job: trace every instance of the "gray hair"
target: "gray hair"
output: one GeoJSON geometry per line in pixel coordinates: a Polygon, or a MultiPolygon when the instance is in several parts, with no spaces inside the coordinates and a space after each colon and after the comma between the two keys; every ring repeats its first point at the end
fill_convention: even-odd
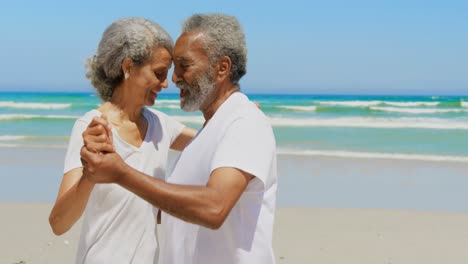
{"type": "Polygon", "coordinates": [[[239,86],[238,82],[246,72],[247,56],[247,49],[245,37],[241,25],[235,17],[222,14],[195,14],[188,18],[183,25],[182,32],[200,32],[204,34],[204,38],[205,50],[212,64],[218,61],[221,57],[226,56],[230,57],[232,64],[230,75],[230,82],[236,86],[239,86]]]}
{"type": "Polygon", "coordinates": [[[164,29],[154,22],[143,18],[125,18],[112,23],[104,32],[98,47],[97,54],[87,60],[86,67],[88,71],[85,76],[90,79],[93,86],[102,100],[109,101],[116,87],[123,79],[124,74],[122,70],[122,64],[125,58],[130,58],[135,65],[142,65],[150,60],[154,49],[158,47],[165,47],[172,53],[173,42],[170,36],[164,29]]]}

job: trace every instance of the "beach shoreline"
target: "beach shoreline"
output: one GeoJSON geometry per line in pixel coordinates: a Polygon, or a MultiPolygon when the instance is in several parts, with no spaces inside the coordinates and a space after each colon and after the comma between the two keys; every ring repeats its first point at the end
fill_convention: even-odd
{"type": "MultiPolygon", "coordinates": [[[[410,160],[319,156],[285,155],[279,154],[278,159],[278,187],[277,206],[282,207],[345,208],[377,208],[432,211],[454,211],[463,212],[468,211],[468,193],[465,189],[468,185],[468,162],[410,160]]],[[[66,148],[45,148],[15,147],[13,148],[0,148],[0,180],[6,184],[0,185],[0,202],[37,202],[54,203],[63,174],[63,162],[66,148]]],[[[169,172],[176,159],[177,153],[171,150],[168,167],[169,172]]]]}

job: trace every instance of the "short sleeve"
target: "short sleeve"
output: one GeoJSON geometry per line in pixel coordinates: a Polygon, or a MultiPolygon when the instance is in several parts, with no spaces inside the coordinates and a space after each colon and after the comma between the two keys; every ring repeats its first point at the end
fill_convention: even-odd
{"type": "Polygon", "coordinates": [[[78,119],[73,126],[70,138],[68,147],[65,158],[64,165],[64,173],[76,168],[82,167],[80,156],[80,152],[83,145],[83,141],[82,134],[84,132],[88,125],[84,120],[78,119]]]}
{"type": "Polygon", "coordinates": [[[239,118],[228,127],[223,137],[221,138],[211,163],[211,171],[223,167],[227,167],[236,168],[251,174],[263,182],[263,188],[268,184],[270,172],[276,151],[274,136],[271,127],[264,121],[258,122],[258,120],[245,118],[239,118]]]}

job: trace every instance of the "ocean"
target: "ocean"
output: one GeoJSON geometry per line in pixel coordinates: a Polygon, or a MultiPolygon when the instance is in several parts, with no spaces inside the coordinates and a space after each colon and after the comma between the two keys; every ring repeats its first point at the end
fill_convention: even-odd
{"type": "MultiPolygon", "coordinates": [[[[263,112],[269,117],[276,136],[278,154],[298,155],[305,156],[363,157],[411,160],[443,160],[468,162],[468,96],[394,96],[302,95],[253,95],[248,95],[251,100],[259,103],[263,112]]],[[[0,147],[19,147],[24,146],[46,148],[66,147],[69,135],[75,120],[86,112],[97,107],[102,101],[93,93],[44,93],[0,92],[0,147]]],[[[187,113],[180,110],[178,94],[160,94],[153,107],[194,128],[200,128],[203,122],[203,117],[199,112],[187,113]]]]}
{"type": "MultiPolygon", "coordinates": [[[[278,162],[278,207],[369,208],[391,208],[417,210],[467,211],[468,183],[468,97],[416,96],[355,96],[333,95],[260,95],[250,94],[248,98],[259,103],[263,112],[268,116],[273,127],[277,142],[278,162]]],[[[63,160],[70,132],[76,119],[100,104],[100,100],[94,93],[13,93],[1,92],[0,97],[0,183],[0,202],[54,202],[63,176],[63,160]]],[[[186,113],[180,110],[178,94],[160,94],[154,107],[191,127],[200,128],[204,122],[201,113],[186,113]]],[[[173,164],[177,153],[171,151],[169,169],[173,164]]]]}

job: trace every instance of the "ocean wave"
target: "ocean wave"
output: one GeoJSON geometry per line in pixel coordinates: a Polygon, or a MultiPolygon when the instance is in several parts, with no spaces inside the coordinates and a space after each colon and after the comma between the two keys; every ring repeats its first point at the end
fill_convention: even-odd
{"type": "MultiPolygon", "coordinates": [[[[454,130],[468,130],[468,123],[466,119],[450,120],[438,118],[413,118],[409,117],[393,118],[354,117],[328,118],[291,118],[274,116],[268,118],[273,127],[339,127],[364,128],[404,129],[406,128],[429,129],[454,130]]],[[[202,116],[171,116],[180,122],[202,125],[205,121],[202,116]]]]}
{"type": "Polygon", "coordinates": [[[66,136],[47,136],[27,135],[0,135],[0,141],[11,141],[9,142],[17,141],[15,142],[27,141],[31,142],[32,141],[68,141],[70,137],[66,136]]]}
{"type": "Polygon", "coordinates": [[[176,109],[181,110],[179,105],[162,105],[160,106],[159,107],[159,108],[166,109],[176,109]]]}
{"type": "Polygon", "coordinates": [[[382,153],[378,152],[374,153],[370,152],[364,152],[342,151],[318,150],[304,150],[282,149],[278,149],[278,154],[283,155],[315,156],[339,157],[342,158],[353,158],[376,159],[385,159],[408,160],[435,161],[447,161],[464,162],[468,162],[468,156],[444,156],[436,155],[416,154],[394,153],[382,153]]]}
{"type": "Polygon", "coordinates": [[[75,119],[79,118],[79,116],[59,115],[39,115],[21,114],[0,114],[0,120],[3,121],[27,120],[30,119],[75,119]]]}
{"type": "Polygon", "coordinates": [[[456,129],[461,130],[468,130],[468,122],[462,120],[457,121],[435,118],[388,118],[354,117],[332,118],[327,119],[321,118],[296,118],[274,117],[270,117],[271,124],[276,127],[341,127],[364,128],[374,128],[397,129],[409,128],[430,129],[439,129],[452,130],[456,129]]]}
{"type": "Polygon", "coordinates": [[[453,113],[468,112],[468,109],[444,109],[424,108],[407,108],[387,107],[370,107],[371,110],[375,110],[379,111],[390,112],[407,113],[414,114],[426,114],[445,113],[453,113]]]}
{"type": "Polygon", "coordinates": [[[0,141],[15,141],[24,140],[28,138],[28,136],[24,136],[10,135],[0,135],[0,141]]]}
{"type": "Polygon", "coordinates": [[[461,107],[468,107],[468,102],[464,101],[461,101],[460,103],[461,107]]]}
{"type": "Polygon", "coordinates": [[[376,106],[382,103],[382,101],[375,100],[373,101],[362,101],[356,100],[354,101],[316,101],[316,103],[318,103],[321,105],[344,106],[351,107],[365,107],[376,106]]]}
{"type": "Polygon", "coordinates": [[[369,107],[383,105],[393,106],[400,107],[405,107],[428,106],[437,106],[441,103],[439,102],[434,102],[416,101],[404,102],[384,101],[378,100],[366,101],[360,100],[357,100],[353,101],[318,101],[314,102],[317,103],[321,105],[336,106],[357,107],[369,107]]]}
{"type": "Polygon", "coordinates": [[[179,105],[180,104],[180,100],[176,99],[178,100],[163,99],[159,100],[161,99],[157,99],[155,102],[155,104],[175,104],[179,105]]]}
{"type": "Polygon", "coordinates": [[[154,105],[149,108],[161,111],[164,111],[164,109],[174,109],[181,110],[180,106],[177,104],[178,105],[166,104],[161,104],[157,105],[154,105]]]}
{"type": "Polygon", "coordinates": [[[68,108],[72,106],[72,104],[68,103],[67,104],[53,103],[30,103],[22,102],[4,101],[0,101],[0,107],[5,108],[27,109],[63,109],[68,108]]]}
{"type": "Polygon", "coordinates": [[[440,102],[398,102],[384,101],[383,104],[392,106],[403,107],[407,107],[424,106],[436,106],[440,104],[440,102]]]}
{"type": "Polygon", "coordinates": [[[28,143],[27,145],[25,144],[11,144],[0,143],[0,147],[7,148],[22,148],[20,147],[27,148],[39,148],[43,149],[54,148],[58,148],[62,149],[67,147],[67,145],[65,144],[58,145],[48,144],[32,144],[28,143]]]}
{"type": "Polygon", "coordinates": [[[277,106],[277,108],[289,110],[298,111],[305,111],[303,112],[310,111],[316,111],[317,107],[315,106],[289,106],[283,105],[285,106],[277,106]]]}

